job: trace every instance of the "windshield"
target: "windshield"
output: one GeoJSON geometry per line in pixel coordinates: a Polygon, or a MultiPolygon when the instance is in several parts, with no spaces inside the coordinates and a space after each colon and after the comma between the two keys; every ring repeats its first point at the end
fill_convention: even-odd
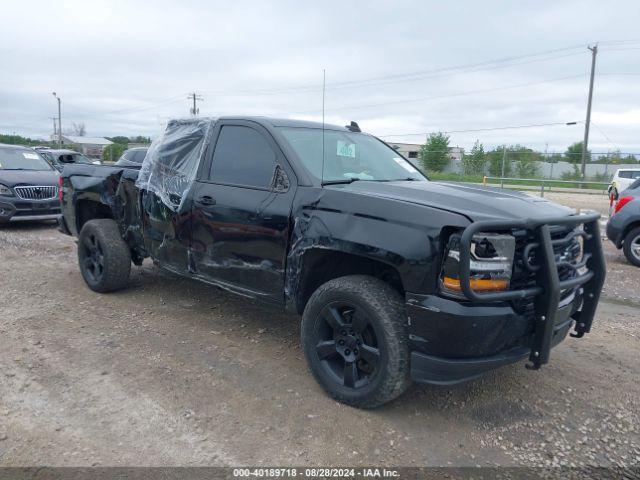
{"type": "Polygon", "coordinates": [[[281,128],[281,132],[306,167],[316,178],[321,179],[325,182],[357,180],[382,181],[405,180],[427,180],[413,165],[403,158],[394,150],[374,137],[365,134],[331,130],[324,130],[324,163],[322,144],[323,133],[322,129],[302,128],[281,128]]]}
{"type": "Polygon", "coordinates": [[[92,164],[94,160],[91,159],[82,154],[78,153],[72,154],[64,154],[59,157],[62,162],[71,163],[92,164]]]}
{"type": "Polygon", "coordinates": [[[32,151],[14,148],[6,148],[0,147],[0,170],[35,170],[40,171],[44,170],[48,171],[52,170],[51,166],[37,153],[32,151]]]}

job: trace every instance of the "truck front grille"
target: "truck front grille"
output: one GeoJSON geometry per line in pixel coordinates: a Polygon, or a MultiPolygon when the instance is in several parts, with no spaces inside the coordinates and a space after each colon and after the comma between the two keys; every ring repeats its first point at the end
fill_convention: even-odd
{"type": "Polygon", "coordinates": [[[19,198],[26,200],[46,200],[53,199],[57,197],[58,189],[56,186],[17,186],[19,187],[14,187],[14,191],[19,198]]]}
{"type": "MultiPolygon", "coordinates": [[[[516,290],[530,287],[536,285],[536,274],[527,269],[525,264],[526,260],[527,245],[535,241],[527,232],[518,232],[516,236],[516,247],[513,274],[511,284],[511,289],[516,290]]],[[[558,274],[559,280],[567,280],[575,277],[578,273],[571,265],[577,264],[581,259],[582,249],[578,235],[565,242],[553,245],[555,261],[558,266],[558,274]]],[[[521,313],[528,316],[533,314],[533,298],[526,298],[513,301],[514,308],[521,313]]],[[[565,228],[552,228],[551,235],[552,241],[562,241],[571,233],[571,229],[565,228]]],[[[528,254],[528,263],[536,265],[536,249],[531,249],[528,254]]],[[[561,292],[560,297],[561,302],[574,293],[575,287],[561,292]]]]}

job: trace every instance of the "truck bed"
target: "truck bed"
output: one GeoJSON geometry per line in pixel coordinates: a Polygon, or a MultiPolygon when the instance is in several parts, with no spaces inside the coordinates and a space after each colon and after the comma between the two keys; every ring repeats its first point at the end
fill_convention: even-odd
{"type": "Polygon", "coordinates": [[[62,191],[62,209],[63,217],[61,229],[64,233],[77,236],[86,219],[99,217],[112,218],[116,220],[125,239],[130,231],[140,225],[138,213],[137,202],[139,191],[135,184],[140,169],[120,166],[70,164],[65,166],[61,175],[62,191]]]}

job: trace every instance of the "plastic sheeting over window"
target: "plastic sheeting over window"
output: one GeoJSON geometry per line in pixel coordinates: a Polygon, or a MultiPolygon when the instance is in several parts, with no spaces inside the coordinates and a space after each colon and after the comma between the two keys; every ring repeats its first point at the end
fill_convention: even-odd
{"type": "Polygon", "coordinates": [[[188,189],[195,178],[200,159],[203,155],[209,143],[211,130],[216,120],[212,118],[189,118],[169,121],[163,134],[152,143],[142,164],[136,184],[137,187],[155,193],[167,207],[174,211],[179,211],[188,189]]]}

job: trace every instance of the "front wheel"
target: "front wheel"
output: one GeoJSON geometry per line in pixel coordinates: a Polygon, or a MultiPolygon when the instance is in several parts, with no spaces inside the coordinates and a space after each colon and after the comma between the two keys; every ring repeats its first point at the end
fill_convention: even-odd
{"type": "Polygon", "coordinates": [[[623,251],[625,255],[629,262],[638,267],[640,267],[640,227],[637,227],[629,232],[625,237],[623,243],[623,251]]]}
{"type": "Polygon", "coordinates": [[[390,401],[402,394],[410,384],[409,377],[410,359],[407,330],[407,319],[402,298],[391,286],[373,277],[361,275],[353,275],[332,280],[319,287],[308,302],[303,315],[301,332],[303,349],[310,369],[317,381],[334,399],[359,408],[374,408],[390,401]]]}
{"type": "Polygon", "coordinates": [[[78,258],[80,270],[85,281],[89,288],[97,292],[103,293],[122,289],[127,285],[131,267],[131,256],[130,249],[121,237],[117,224],[112,219],[95,219],[87,222],[81,230],[78,241],[78,258]]]}

